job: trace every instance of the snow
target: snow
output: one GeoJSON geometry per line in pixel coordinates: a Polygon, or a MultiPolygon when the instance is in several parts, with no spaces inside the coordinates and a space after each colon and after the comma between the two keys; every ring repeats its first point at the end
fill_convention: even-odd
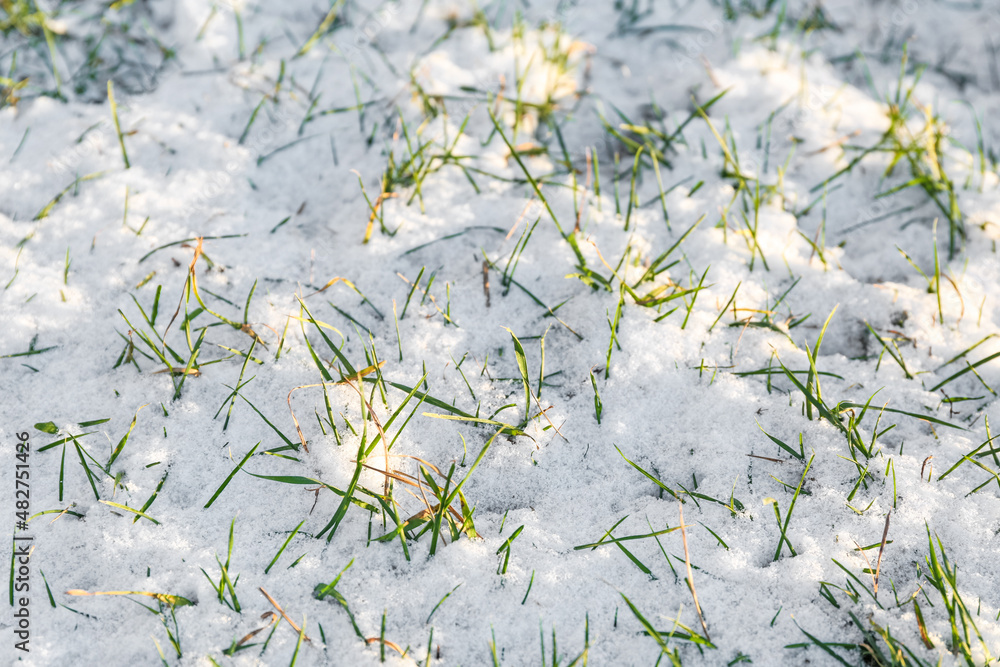
{"type": "MultiPolygon", "coordinates": [[[[375,665],[384,615],[388,664],[492,665],[532,664],[569,664],[587,645],[590,664],[653,665],[661,651],[626,605],[623,595],[666,637],[676,621],[704,633],[688,586],[684,539],[712,649],[669,638],[684,664],[835,664],[810,638],[858,645],[877,624],[928,664],[966,664],[953,642],[946,606],[930,583],[928,532],[939,537],[979,633],[968,640],[976,665],[1000,654],[1000,480],[993,455],[963,458],[999,429],[1000,358],[929,391],[966,366],[1000,352],[999,183],[990,150],[1000,136],[992,118],[1000,89],[991,39],[1000,19],[995,5],[937,0],[791,2],[773,37],[780,10],[728,19],[718,2],[495,2],[482,5],[488,30],[472,2],[347,3],[334,30],[296,57],[331,5],[300,1],[214,5],[182,0],[113,10],[87,2],[52,19],[68,35],[93,29],[95,14],[132,17],[178,54],[171,60],[149,41],[134,42],[114,83],[130,169],[125,169],[102,78],[59,100],[39,94],[55,86],[45,57],[23,48],[19,67],[33,76],[17,105],[0,109],[0,355],[55,348],[0,360],[2,485],[13,490],[16,433],[30,432],[31,510],[31,557],[31,653],[13,650],[13,615],[0,613],[4,655],[30,665],[151,664],[162,654],[170,665],[288,664],[300,636],[282,619],[263,652],[272,597],[312,640],[299,647],[296,664],[375,665]],[[472,415],[514,424],[524,420],[524,393],[510,330],[523,344],[532,392],[538,394],[543,336],[546,379],[521,436],[497,435],[474,471],[473,463],[498,427],[424,416],[446,409],[422,402],[391,448],[390,468],[417,477],[421,461],[463,480],[478,537],[406,540],[375,541],[394,527],[392,519],[351,504],[331,540],[315,539],[342,502],[331,491],[250,476],[299,476],[345,491],[354,475],[364,419],[358,394],[344,383],[327,387],[335,437],[323,397],[322,380],[303,332],[336,382],[344,370],[299,304],[303,302],[357,371],[381,360],[384,381],[414,387],[426,376],[427,394],[472,415]],[[948,219],[919,186],[877,198],[912,177],[905,157],[886,178],[892,155],[877,151],[825,188],[814,189],[890,128],[885,99],[896,97],[904,41],[909,45],[902,91],[914,86],[908,129],[918,144],[942,152],[968,231],[950,258],[948,219]],[[645,161],[625,230],[633,156],[602,124],[636,123],[672,129],[725,89],[707,114],[750,180],[773,194],[746,208],[710,126],[696,113],[660,166],[670,226],[664,221],[655,174],[645,161]],[[816,362],[825,404],[872,402],[859,429],[867,448],[882,406],[952,423],[957,429],[885,411],[872,457],[856,467],[839,426],[806,415],[802,393],[779,370],[804,370],[834,307],[816,362]],[[185,359],[204,330],[197,373],[181,389],[137,336],[160,288],[156,332],[185,359]],[[204,306],[238,324],[254,283],[247,321],[259,337],[227,423],[230,397],[253,338],[204,311],[182,326],[200,304],[185,290],[197,240],[205,237],[195,269],[204,306]],[[363,241],[390,157],[398,168],[426,141],[430,166],[420,185],[397,183],[363,241]],[[557,219],[610,289],[585,285],[573,252],[494,127],[489,109],[535,179],[557,219]],[[638,291],[704,288],[655,308],[642,307],[626,290],[703,215],[703,220],[638,291]],[[685,529],[621,543],[650,574],[612,544],[584,550],[614,526],[617,539],[679,526],[679,502],[627,462],[626,457],[682,497],[685,529]],[[170,611],[144,596],[70,596],[69,591],[155,591],[197,602],[170,611]],[[216,589],[234,526],[229,568],[242,612],[221,603],[216,589]],[[509,256],[539,218],[514,273],[519,286],[500,283],[509,256]],[[313,595],[349,565],[336,585],[368,644],[334,598],[313,595]],[[293,409],[309,449],[262,454],[286,444],[249,403],[298,447],[293,409]],[[948,127],[940,146],[921,136],[927,109],[948,127]],[[868,591],[889,513],[877,602],[868,591]],[[101,500],[140,509],[162,482],[147,521],[101,500]],[[772,503],[784,519],[802,478],[783,546],[772,503]],[[207,509],[211,497],[257,442],[257,451],[207,509]],[[223,650],[265,625],[248,648],[228,657],[223,650]],[[101,470],[135,418],[135,427],[107,474],[101,470]],[[498,551],[521,525],[504,574],[498,551]],[[923,646],[912,595],[920,605],[932,648],[923,646]],[[903,357],[907,372],[885,352],[868,325],[903,357]],[[819,10],[836,28],[802,30],[819,10]],[[979,118],[988,164],[981,174],[975,119],[979,118]],[[775,445],[762,430],[796,449],[802,433],[802,460],[775,445]],[[620,152],[619,216],[613,184],[615,151],[620,152]],[[263,572],[298,523],[304,522],[269,572],[263,572]],[[560,141],[577,171],[575,196],[560,141]],[[493,262],[487,306],[483,256],[493,262]],[[86,450],[98,499],[79,461],[86,450]],[[131,332],[137,366],[122,360],[131,332]],[[595,196],[594,155],[599,159],[601,196],[595,196]],[[933,294],[935,238],[941,277],[933,294]],[[58,436],[33,428],[52,420],[58,436]],[[170,646],[175,617],[181,651],[170,646]],[[34,219],[68,185],[47,216],[34,219]],[[776,375],[736,375],[770,367],[776,375]]],[[[391,442],[420,397],[386,426],[408,392],[364,383],[366,397],[391,442]]],[[[386,478],[383,442],[365,460],[355,499],[375,505],[386,478]]],[[[401,520],[426,507],[417,488],[395,481],[401,520]]],[[[79,40],[60,48],[58,63],[69,73],[86,57],[79,40]]],[[[14,33],[0,41],[0,71],[10,70],[14,33]]],[[[849,665],[861,662],[861,651],[833,647],[849,665]]]]}

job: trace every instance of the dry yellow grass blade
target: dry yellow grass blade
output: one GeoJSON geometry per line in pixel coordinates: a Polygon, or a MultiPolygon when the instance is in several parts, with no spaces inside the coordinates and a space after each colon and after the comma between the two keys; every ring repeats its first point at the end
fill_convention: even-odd
{"type": "Polygon", "coordinates": [[[343,282],[349,286],[353,289],[356,289],[352,282],[346,278],[338,277],[334,277],[326,283],[323,287],[312,293],[302,298],[309,298],[323,292],[330,287],[331,287],[339,282],[343,282]]]}
{"type": "Polygon", "coordinates": [[[705,639],[711,642],[708,630],[697,596],[693,580],[693,574],[691,565],[683,515],[683,503],[679,499],[680,526],[684,549],[687,574],[687,580],[701,625],[705,634],[705,639]]]}
{"type": "MultiPolygon", "coordinates": [[[[891,510],[886,516],[881,542],[876,561],[876,565],[873,569],[870,563],[868,563],[873,582],[873,591],[876,601],[879,587],[880,572],[880,568],[889,528],[891,514],[891,510]]],[[[862,555],[865,556],[864,551],[861,550],[862,555]]],[[[865,557],[866,562],[867,564],[867,557],[865,557]]]]}
{"type": "MultiPolygon", "coordinates": [[[[332,382],[324,382],[297,386],[292,388],[289,392],[286,401],[301,444],[307,453],[310,452],[307,443],[291,404],[292,393],[300,389],[350,384],[357,391],[351,381],[357,381],[381,368],[386,363],[384,360],[375,365],[369,366],[353,375],[340,381],[332,382]]],[[[381,433],[381,425],[376,421],[376,425],[381,433]]],[[[366,403],[370,410],[371,406],[366,403]]],[[[385,439],[383,434],[383,443],[385,439]]]]}
{"type": "Polygon", "coordinates": [[[235,647],[240,647],[261,632],[265,630],[276,622],[278,615],[269,611],[261,615],[261,620],[269,619],[267,625],[252,631],[236,642],[235,647]]]}
{"type": "Polygon", "coordinates": [[[159,374],[168,373],[172,375],[188,375],[197,377],[201,375],[200,369],[190,368],[168,367],[168,368],[153,372],[152,374],[159,374]]]}
{"type": "Polygon", "coordinates": [[[291,626],[295,631],[302,635],[305,640],[311,642],[311,638],[304,634],[303,630],[290,618],[282,608],[274,599],[263,587],[259,587],[259,589],[262,593],[281,615],[291,626]]]}
{"type": "MultiPolygon", "coordinates": [[[[440,504],[435,504],[424,509],[410,517],[404,522],[404,525],[412,521],[424,520],[424,521],[432,519],[434,515],[440,510],[440,504]]],[[[450,506],[447,509],[452,516],[458,521],[462,521],[463,518],[459,512],[450,506]]]]}
{"type": "MultiPolygon", "coordinates": [[[[385,463],[385,471],[389,471],[389,444],[381,424],[371,404],[366,400],[362,391],[349,378],[345,380],[348,385],[357,392],[363,404],[367,407],[369,416],[378,430],[383,447],[385,463]]],[[[373,365],[361,371],[355,376],[359,382],[365,371],[372,372],[376,369],[373,365]]],[[[389,479],[387,476],[384,481],[384,489],[383,496],[389,497],[389,479]]],[[[378,366],[379,368],[386,362],[382,361],[378,366]]]]}
{"type": "Polygon", "coordinates": [[[379,637],[366,638],[367,644],[380,643],[391,648],[405,658],[406,654],[403,649],[400,648],[399,645],[389,640],[386,640],[379,637]]]}
{"type": "Polygon", "coordinates": [[[190,600],[181,596],[159,593],[144,591],[106,591],[90,592],[79,589],[66,590],[66,594],[76,596],[97,596],[108,595],[112,596],[135,595],[141,595],[153,598],[157,600],[173,607],[192,605],[195,604],[190,600]]]}
{"type": "Polygon", "coordinates": [[[190,279],[195,273],[195,267],[197,262],[203,251],[203,237],[197,237],[197,243],[194,249],[194,254],[191,262],[188,268],[188,273],[189,277],[182,290],[182,294],[176,309],[164,331],[162,338],[164,347],[167,335],[179,312],[185,300],[185,296],[188,292],[188,287],[190,279]]]}

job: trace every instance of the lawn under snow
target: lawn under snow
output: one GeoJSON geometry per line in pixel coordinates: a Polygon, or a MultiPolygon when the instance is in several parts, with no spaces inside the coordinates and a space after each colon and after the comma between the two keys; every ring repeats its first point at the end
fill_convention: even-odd
{"type": "Polygon", "coordinates": [[[1000,319],[1000,189],[994,147],[1000,145],[996,4],[937,0],[493,0],[218,2],[10,2],[0,1],[0,424],[4,525],[31,556],[12,560],[0,655],[29,665],[406,665],[995,664],[1000,650],[1000,441],[1000,319]],[[20,597],[30,599],[29,653],[16,649],[20,597]],[[30,499],[17,507],[15,474],[25,469],[30,499]]]}

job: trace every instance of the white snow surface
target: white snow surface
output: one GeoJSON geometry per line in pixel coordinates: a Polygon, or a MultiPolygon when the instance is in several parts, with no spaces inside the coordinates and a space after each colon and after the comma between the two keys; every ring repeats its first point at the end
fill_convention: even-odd
{"type": "MultiPolygon", "coordinates": [[[[299,58],[296,54],[331,7],[324,2],[245,3],[238,8],[246,51],[241,61],[234,9],[191,0],[141,3],[159,40],[177,52],[144,92],[115,89],[130,168],[125,170],[107,99],[51,99],[28,85],[19,104],[0,109],[0,352],[50,351],[0,359],[0,468],[12,525],[16,433],[29,432],[31,483],[31,537],[31,653],[14,650],[12,614],[0,613],[1,656],[28,665],[160,664],[187,665],[285,664],[379,664],[383,614],[387,664],[490,665],[525,665],[568,663],[585,649],[592,665],[654,665],[660,653],[623,596],[666,638],[676,621],[704,635],[686,579],[685,547],[712,649],[669,638],[683,664],[841,664],[808,639],[858,645],[877,623],[929,664],[967,664],[953,644],[946,606],[928,580],[928,530],[943,546],[983,642],[969,631],[975,664],[1000,655],[1000,481],[995,454],[962,459],[1000,429],[1000,357],[929,391],[970,363],[1000,352],[1000,192],[988,149],[999,141],[995,4],[936,0],[788,2],[785,15],[725,17],[723,2],[480,2],[490,28],[484,31],[474,2],[347,3],[341,23],[299,58]],[[345,369],[300,307],[300,298],[357,371],[380,359],[386,395],[366,381],[365,394],[392,444],[390,469],[418,477],[421,460],[461,481],[479,537],[430,539],[375,541],[395,528],[391,517],[351,504],[331,540],[315,537],[337,512],[341,497],[315,484],[288,484],[247,474],[309,478],[343,491],[352,484],[364,420],[358,394],[344,382],[327,388],[335,438],[324,399],[323,381],[304,335],[335,381],[345,369]],[[943,150],[966,228],[951,257],[946,215],[919,186],[876,197],[910,179],[905,159],[886,177],[892,155],[874,152],[824,188],[814,188],[882,137],[898,84],[903,42],[909,51],[902,79],[919,105],[948,125],[943,150]],[[710,126],[696,113],[660,164],[669,228],[652,168],[640,169],[635,207],[625,228],[633,156],[601,124],[646,123],[671,130],[724,89],[707,115],[737,148],[742,169],[774,193],[745,212],[710,126]],[[806,371],[824,321],[836,306],[816,361],[825,404],[872,402],[859,428],[872,457],[851,451],[836,424],[807,416],[802,393],[779,370],[806,371]],[[426,373],[427,395],[476,416],[518,425],[524,418],[524,391],[509,328],[522,342],[533,394],[525,436],[499,435],[471,469],[498,426],[424,416],[451,414],[427,401],[411,400],[389,427],[393,410],[426,373]],[[397,166],[410,157],[412,147],[460,156],[385,200],[367,243],[362,243],[374,200],[391,153],[397,166]],[[139,339],[159,289],[155,332],[187,361],[202,333],[198,370],[181,388],[139,339]],[[611,288],[584,284],[576,257],[489,120],[493,108],[566,234],[611,288]],[[259,336],[225,429],[231,393],[253,339],[204,310],[184,295],[189,268],[202,236],[196,283],[207,308],[239,324],[253,284],[247,321],[259,336]],[[702,216],[706,217],[637,292],[640,297],[660,286],[704,289],[650,309],[625,291],[702,216]],[[303,643],[285,619],[231,656],[222,653],[275,611],[262,587],[313,641],[303,643]],[[576,550],[586,544],[679,526],[679,502],[625,460],[625,456],[683,499],[684,530],[621,543],[648,574],[614,544],[576,550]],[[70,591],[166,593],[196,602],[159,616],[149,596],[71,596],[70,591]],[[234,525],[229,571],[242,612],[222,603],[215,589],[234,525]],[[540,217],[513,275],[519,285],[503,286],[500,275],[523,232],[540,217]],[[336,584],[367,644],[335,598],[313,595],[351,564],[336,584]],[[934,294],[896,247],[934,280],[935,218],[941,289],[934,294]],[[261,416],[299,447],[291,405],[309,449],[263,454],[286,444],[261,416]],[[785,516],[801,480],[784,547],[771,500],[785,516]],[[891,511],[876,602],[871,574],[891,511]],[[835,28],[800,29],[818,6],[835,28]],[[254,454],[207,509],[211,496],[258,442],[254,454]],[[420,270],[434,300],[408,295],[420,270]],[[912,596],[919,601],[932,649],[921,641],[912,596]],[[140,509],[162,484],[144,519],[100,500],[140,509]],[[521,525],[503,574],[498,551],[521,525]],[[802,437],[802,461],[775,445],[762,430],[797,449],[802,437]],[[908,378],[865,323],[905,360],[908,378]],[[618,216],[613,185],[615,152],[621,153],[618,216]],[[883,406],[949,422],[958,429],[887,411],[883,406]],[[103,469],[136,416],[134,430],[109,468],[103,469]],[[430,114],[416,91],[443,98],[430,114]],[[176,619],[180,656],[163,629],[176,619]],[[494,262],[486,304],[483,258],[494,262]],[[523,36],[511,28],[515,10],[524,13],[523,36]],[[595,154],[600,162],[600,198],[591,172],[595,154]],[[577,171],[576,195],[560,141],[577,171]],[[560,138],[540,108],[551,103],[560,138]],[[977,117],[987,155],[981,172],[977,117]],[[275,566],[265,569],[301,522],[275,566]],[[808,241],[826,245],[823,264],[808,241]],[[545,384],[538,387],[543,335],[545,384]],[[135,364],[123,361],[130,334],[135,364]],[[596,421],[593,378],[603,407],[596,421]],[[52,420],[57,436],[33,427],[52,420]],[[759,252],[745,230],[756,224],[759,252]],[[770,367],[774,375],[736,375],[770,367]]],[[[384,486],[385,457],[379,442],[359,477],[355,498],[374,505],[384,486]]],[[[417,488],[394,482],[401,520],[425,508],[417,488]]],[[[832,647],[849,664],[861,664],[860,650],[832,647]]],[[[67,31],[82,17],[64,9],[67,31]]]]}

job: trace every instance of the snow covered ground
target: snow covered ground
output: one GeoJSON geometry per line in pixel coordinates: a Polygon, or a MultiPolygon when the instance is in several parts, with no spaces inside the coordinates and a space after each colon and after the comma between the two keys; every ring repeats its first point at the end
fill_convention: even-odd
{"type": "Polygon", "coordinates": [[[0,1],[0,429],[13,549],[30,543],[26,592],[13,558],[0,655],[32,665],[316,665],[995,664],[1000,649],[1000,368],[1000,237],[998,5],[940,0],[501,0],[41,3],[0,1]]]}

